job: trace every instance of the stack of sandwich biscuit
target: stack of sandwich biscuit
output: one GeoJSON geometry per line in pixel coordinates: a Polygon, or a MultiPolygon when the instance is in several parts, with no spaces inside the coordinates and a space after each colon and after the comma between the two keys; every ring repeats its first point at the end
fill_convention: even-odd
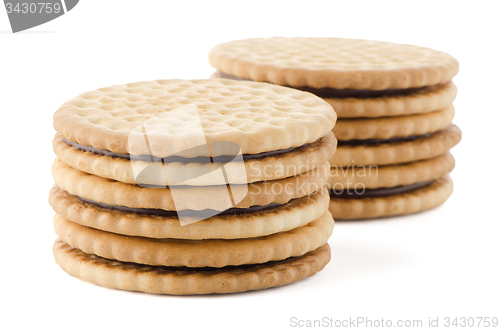
{"type": "Polygon", "coordinates": [[[331,106],[318,97],[293,89],[263,83],[207,79],[203,80],[161,80],[113,86],[81,94],[62,105],[54,115],[55,137],[52,144],[57,157],[51,169],[55,183],[48,200],[55,211],[54,226],[58,238],[53,247],[56,262],[69,274],[103,286],[127,290],[176,295],[239,292],[289,284],[312,275],[323,268],[331,257],[327,241],[332,232],[334,221],[328,209],[329,197],[325,184],[329,175],[329,161],[335,153],[337,142],[332,132],[337,117],[331,106]]]}
{"type": "Polygon", "coordinates": [[[339,118],[333,131],[339,141],[337,152],[330,161],[331,172],[328,184],[331,196],[330,209],[335,219],[350,219],[371,218],[412,213],[428,209],[443,203],[451,195],[453,188],[452,182],[448,175],[454,167],[454,158],[448,151],[460,141],[461,133],[457,126],[453,125],[454,109],[452,104],[456,95],[456,87],[451,81],[458,71],[458,61],[451,56],[442,52],[422,47],[374,41],[331,38],[261,38],[228,42],[214,47],[209,54],[210,64],[218,70],[212,77],[259,81],[292,87],[313,93],[332,105],[339,118]]]}

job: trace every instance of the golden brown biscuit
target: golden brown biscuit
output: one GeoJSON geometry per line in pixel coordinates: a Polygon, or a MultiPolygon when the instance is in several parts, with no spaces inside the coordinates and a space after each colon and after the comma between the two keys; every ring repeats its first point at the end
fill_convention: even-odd
{"type": "Polygon", "coordinates": [[[418,46],[398,44],[377,41],[333,38],[276,38],[257,38],[227,42],[216,46],[210,51],[209,60],[213,67],[225,74],[255,81],[268,82],[284,86],[301,87],[345,89],[368,89],[372,90],[401,89],[434,85],[448,82],[458,71],[458,61],[448,54],[438,51],[418,46]]]}
{"type": "Polygon", "coordinates": [[[414,184],[415,183],[437,179],[451,172],[455,165],[455,161],[451,153],[447,152],[445,154],[429,159],[407,163],[379,166],[375,165],[363,166],[353,166],[345,167],[335,166],[330,169],[330,176],[327,182],[327,188],[348,188],[363,187],[369,189],[391,187],[414,184]]]}
{"type": "Polygon", "coordinates": [[[224,141],[238,144],[242,154],[255,154],[297,147],[314,142],[332,130],[337,116],[330,106],[320,98],[297,90],[263,83],[205,79],[207,80],[164,80],[133,83],[108,87],[84,93],[63,104],[54,114],[54,127],[61,136],[69,141],[80,145],[122,154],[149,155],[163,158],[173,155],[189,158],[195,156],[212,156],[207,149],[191,149],[206,142],[224,141]],[[143,134],[148,135],[145,143],[143,134]]]}
{"type": "MultiPolygon", "coordinates": [[[[174,194],[182,194],[185,199],[180,203],[175,201],[170,187],[144,187],[124,183],[92,175],[72,168],[56,158],[52,167],[52,172],[55,183],[62,189],[73,195],[86,199],[104,204],[134,208],[150,208],[168,210],[181,210],[185,209],[198,210],[208,209],[223,210],[228,209],[223,202],[228,193],[226,186],[183,187],[175,190],[174,194]],[[200,199],[200,196],[210,197],[210,199],[200,199]]],[[[233,207],[246,208],[256,205],[267,205],[273,203],[283,204],[293,199],[309,195],[321,189],[329,175],[329,162],[301,175],[273,181],[258,182],[247,185],[231,185],[232,196],[244,196],[240,201],[236,201],[233,207]]]]}
{"type": "Polygon", "coordinates": [[[198,267],[222,267],[230,265],[256,264],[282,260],[290,257],[303,255],[318,248],[326,243],[332,232],[334,223],[330,212],[326,211],[320,218],[301,227],[287,231],[261,237],[241,239],[217,239],[195,240],[171,239],[156,239],[121,235],[94,229],[66,220],[56,213],[54,217],[54,230],[61,240],[66,242],[71,246],[79,249],[88,254],[94,254],[108,259],[152,265],[198,267]]]}
{"type": "Polygon", "coordinates": [[[335,152],[337,142],[332,131],[337,117],[332,107],[321,99],[308,93],[269,84],[220,80],[164,80],[112,86],[81,94],[62,105],[54,115],[54,127],[58,131],[52,145],[57,155],[52,170],[56,184],[50,193],[49,201],[55,211],[54,228],[61,240],[54,247],[55,258],[63,269],[76,276],[105,286],[156,293],[191,294],[236,292],[282,285],[302,279],[322,269],[329,260],[329,248],[326,243],[332,232],[334,221],[327,209],[330,199],[324,184],[329,172],[329,160],[335,152]]]}
{"type": "Polygon", "coordinates": [[[373,218],[409,214],[414,213],[435,207],[445,202],[452,193],[453,189],[453,183],[449,176],[445,176],[433,181],[430,185],[405,193],[382,197],[359,198],[357,199],[331,198],[329,210],[336,219],[356,219],[373,218]]]}
{"type": "Polygon", "coordinates": [[[333,130],[336,137],[339,141],[377,139],[386,139],[419,135],[436,132],[447,128],[451,123],[455,114],[455,110],[453,105],[444,109],[432,112],[421,114],[391,117],[367,118],[339,119],[336,124],[333,130]]]}
{"type": "Polygon", "coordinates": [[[448,54],[423,47],[375,41],[332,38],[279,38],[260,38],[232,41],[215,46],[208,55],[211,65],[218,70],[210,78],[262,81],[284,86],[289,86],[317,95],[333,106],[339,118],[333,130],[339,142],[335,155],[330,159],[331,173],[328,186],[333,189],[347,190],[347,194],[332,192],[331,209],[335,217],[348,218],[367,218],[410,213],[429,208],[445,201],[450,190],[446,191],[446,185],[442,185],[433,193],[429,190],[454,168],[454,159],[448,151],[461,141],[461,131],[452,122],[455,110],[452,104],[458,91],[451,80],[458,72],[458,61],[448,54]],[[363,198],[353,199],[350,190],[359,188],[368,189],[363,198]],[[399,191],[411,190],[422,193],[417,197],[399,191]],[[388,197],[368,197],[372,194],[394,194],[388,197]],[[433,196],[437,199],[430,204],[425,196],[433,196]],[[426,188],[421,187],[431,180],[437,180],[426,188]]]}
{"type": "Polygon", "coordinates": [[[335,154],[330,160],[330,165],[335,166],[370,165],[385,165],[411,162],[426,159],[432,158],[445,153],[460,142],[462,133],[457,126],[452,124],[444,130],[439,131],[428,136],[421,136],[415,139],[398,141],[371,145],[367,144],[349,145],[339,145],[335,154]]]}
{"type": "Polygon", "coordinates": [[[310,196],[295,199],[274,209],[238,215],[218,215],[187,225],[181,225],[178,218],[174,216],[168,217],[153,215],[144,215],[114,210],[86,203],[55,186],[50,190],[49,202],[56,213],[75,223],[109,232],[133,236],[156,238],[201,239],[230,239],[258,237],[286,231],[302,226],[319,218],[328,209],[329,197],[326,188],[310,196]]]}
{"type": "MultiPolygon", "coordinates": [[[[335,90],[336,94],[341,94],[335,98],[327,95],[332,90],[327,90],[324,96],[320,94],[325,91],[301,87],[296,88],[300,90],[305,90],[314,94],[315,92],[333,107],[339,119],[344,118],[366,118],[390,116],[400,116],[426,113],[435,111],[449,107],[455,99],[457,94],[457,88],[451,81],[447,83],[410,89],[396,91],[392,91],[386,95],[381,91],[378,96],[363,97],[345,96],[341,96],[343,90],[335,90]]],[[[214,72],[209,78],[221,78],[238,79],[238,78],[225,75],[219,72],[214,72]]],[[[372,93],[372,91],[359,91],[353,90],[359,94],[367,92],[372,93]]]]}
{"type": "Polygon", "coordinates": [[[219,293],[232,293],[264,289],[292,283],[313,275],[322,269],[330,261],[330,247],[326,244],[319,248],[302,256],[264,264],[219,268],[182,268],[141,265],[110,260],[87,254],[70,246],[62,241],[56,240],[53,246],[54,257],[59,266],[71,275],[102,286],[118,289],[159,294],[185,295],[219,293]]]}
{"type": "MultiPolygon", "coordinates": [[[[190,174],[193,178],[183,180],[183,185],[200,186],[221,185],[220,180],[215,171],[212,176],[204,173],[206,164],[199,163],[185,163],[175,162],[171,163],[134,161],[82,151],[70,146],[62,141],[60,135],[56,134],[53,143],[53,149],[60,159],[73,168],[102,177],[112,179],[123,183],[168,186],[174,185],[164,175],[164,169],[168,169],[169,175],[174,177],[178,173],[180,178],[190,174]],[[139,167],[149,167],[151,175],[138,177],[132,167],[133,163],[139,167]],[[198,177],[197,174],[204,174],[198,177]]],[[[294,151],[276,156],[271,156],[260,159],[245,160],[243,169],[245,173],[240,176],[234,176],[227,178],[228,183],[235,184],[241,184],[272,180],[295,176],[307,172],[320,166],[329,160],[336,151],[337,141],[332,133],[329,133],[317,141],[294,151]]],[[[238,174],[241,169],[239,162],[231,162],[223,165],[227,172],[236,171],[238,174]]],[[[222,165],[214,163],[215,168],[222,165]]]]}
{"type": "Polygon", "coordinates": [[[425,113],[435,111],[449,107],[453,102],[457,94],[457,87],[451,82],[448,83],[423,87],[412,91],[411,93],[404,93],[399,95],[395,95],[366,98],[356,98],[352,97],[342,98],[324,98],[324,100],[334,108],[339,118],[355,118],[362,117],[366,118],[390,116],[400,116],[425,113]]]}

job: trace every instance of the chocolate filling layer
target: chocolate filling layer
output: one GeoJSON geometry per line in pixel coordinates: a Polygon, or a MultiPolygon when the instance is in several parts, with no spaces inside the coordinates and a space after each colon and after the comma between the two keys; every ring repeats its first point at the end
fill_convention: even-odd
{"type": "MultiPolygon", "coordinates": [[[[346,89],[341,89],[325,88],[317,89],[309,87],[293,87],[296,89],[312,93],[322,98],[375,98],[379,97],[402,96],[408,95],[417,92],[424,88],[395,89],[377,90],[368,90],[346,89]]],[[[218,75],[223,78],[237,80],[247,80],[249,79],[244,79],[217,71],[218,75]]]]}
{"type": "MultiPolygon", "coordinates": [[[[94,153],[94,154],[108,156],[116,158],[139,160],[149,162],[158,162],[171,163],[175,162],[186,163],[210,163],[214,162],[219,163],[227,163],[232,161],[238,155],[223,155],[211,157],[207,156],[201,156],[189,158],[178,156],[170,156],[162,158],[148,155],[139,155],[137,156],[129,154],[114,153],[110,151],[97,149],[90,146],[83,146],[77,143],[72,142],[62,137],[63,142],[79,150],[94,153]]],[[[285,149],[254,154],[242,154],[243,160],[256,160],[266,158],[266,157],[277,156],[296,151],[309,145],[309,143],[301,146],[285,149]]]]}
{"type": "Polygon", "coordinates": [[[430,137],[431,133],[426,133],[428,134],[418,135],[414,135],[405,137],[401,137],[385,139],[376,139],[356,140],[338,141],[338,146],[352,146],[367,145],[371,146],[378,145],[386,143],[390,143],[405,142],[415,140],[419,138],[426,138],[430,137]]]}
{"type": "Polygon", "coordinates": [[[331,197],[346,199],[353,199],[375,197],[382,197],[394,195],[403,193],[407,193],[427,186],[431,184],[433,180],[429,181],[421,182],[409,185],[405,185],[388,188],[366,189],[365,188],[359,189],[344,189],[340,190],[330,189],[329,192],[331,197]]]}
{"type": "MultiPolygon", "coordinates": [[[[273,203],[263,206],[252,206],[248,208],[230,208],[223,211],[207,210],[196,211],[196,210],[182,210],[182,216],[186,217],[205,218],[206,215],[237,215],[254,213],[263,211],[267,211],[275,209],[283,205],[284,204],[273,203]]],[[[105,204],[82,198],[77,196],[78,199],[85,203],[105,209],[109,209],[127,213],[131,213],[143,215],[147,215],[169,217],[178,217],[177,211],[170,211],[159,209],[136,208],[132,208],[124,206],[118,206],[105,204]]]]}

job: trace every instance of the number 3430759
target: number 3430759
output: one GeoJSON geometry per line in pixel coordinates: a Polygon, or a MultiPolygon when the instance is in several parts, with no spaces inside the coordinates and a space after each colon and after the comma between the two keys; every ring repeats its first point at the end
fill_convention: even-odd
{"type": "Polygon", "coordinates": [[[59,3],[30,3],[19,3],[15,4],[9,3],[4,3],[8,14],[13,13],[21,13],[25,14],[30,13],[34,14],[35,13],[48,13],[46,14],[55,13],[59,13],[62,9],[59,3]]]}
{"type": "Polygon", "coordinates": [[[456,318],[444,317],[444,327],[498,327],[499,322],[497,317],[454,317],[456,318]]]}

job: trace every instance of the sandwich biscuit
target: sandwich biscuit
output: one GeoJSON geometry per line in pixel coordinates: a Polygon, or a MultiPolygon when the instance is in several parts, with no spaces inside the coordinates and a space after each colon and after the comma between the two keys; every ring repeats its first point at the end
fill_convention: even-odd
{"type": "Polygon", "coordinates": [[[258,81],[291,87],[317,95],[333,106],[339,118],[333,130],[338,141],[337,151],[330,161],[332,172],[348,173],[350,169],[358,170],[348,179],[371,194],[359,194],[346,184],[346,176],[330,177],[329,183],[331,198],[330,209],[335,219],[370,218],[412,213],[442,204],[452,192],[451,178],[445,177],[452,168],[446,160],[449,150],[460,142],[461,136],[459,128],[452,123],[455,112],[453,105],[457,90],[451,79],[458,73],[458,61],[449,54],[424,47],[375,41],[335,38],[260,38],[232,41],[215,46],[210,52],[209,61],[217,71],[211,78],[258,81]],[[430,182],[422,179],[420,183],[405,184],[408,180],[394,180],[403,172],[408,179],[417,177],[408,174],[412,171],[421,172],[422,167],[426,169],[438,163],[435,159],[447,164],[429,173],[430,182]],[[376,172],[378,178],[357,176],[378,167],[384,168],[376,172]],[[437,198],[431,203],[426,200],[431,196],[437,198]],[[373,187],[364,187],[366,182],[373,187]]]}
{"type": "Polygon", "coordinates": [[[49,202],[55,212],[54,228],[58,238],[53,248],[54,256],[61,268],[72,275],[103,286],[127,290],[166,294],[198,294],[239,292],[289,284],[314,274],[328,263],[330,256],[328,240],[335,225],[329,209],[330,198],[326,186],[330,168],[329,161],[335,153],[337,142],[332,131],[337,117],[331,106],[322,99],[302,91],[263,83],[207,79],[203,80],[165,80],[119,85],[84,93],[63,104],[54,114],[55,137],[52,145],[57,156],[51,168],[55,184],[49,195],[49,202]]]}

